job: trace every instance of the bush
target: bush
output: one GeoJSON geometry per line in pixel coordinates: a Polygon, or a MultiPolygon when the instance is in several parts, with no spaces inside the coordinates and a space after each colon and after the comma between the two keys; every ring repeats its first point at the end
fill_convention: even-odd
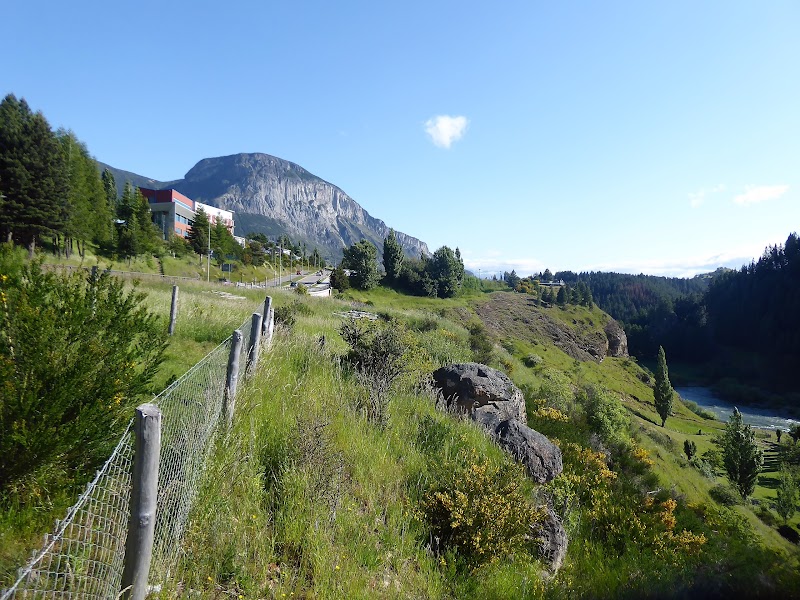
{"type": "Polygon", "coordinates": [[[622,445],[627,445],[631,439],[628,434],[629,418],[619,399],[607,390],[597,387],[589,387],[584,389],[581,395],[581,401],[586,411],[588,424],[607,443],[622,445]]]}
{"type": "Polygon", "coordinates": [[[387,417],[388,394],[395,381],[403,374],[409,362],[407,354],[410,344],[406,331],[399,323],[350,318],[342,323],[339,332],[351,349],[344,359],[354,368],[359,380],[368,391],[368,400],[359,407],[364,410],[369,421],[379,425],[385,425],[387,417]]]}
{"type": "Polygon", "coordinates": [[[687,459],[691,461],[691,459],[696,455],[697,449],[696,443],[692,440],[686,439],[683,446],[684,452],[687,457],[687,459]]]}
{"type": "Polygon", "coordinates": [[[485,328],[481,322],[473,322],[468,325],[469,337],[469,342],[470,348],[473,354],[473,361],[488,365],[494,361],[494,348],[485,328]]]}
{"type": "Polygon", "coordinates": [[[709,494],[715,501],[724,506],[733,506],[739,504],[741,500],[740,494],[729,485],[720,483],[714,486],[709,490],[709,494]]]}
{"type": "Polygon", "coordinates": [[[768,526],[773,527],[778,524],[778,520],[775,514],[765,505],[761,504],[756,510],[756,514],[761,521],[768,526]]]}
{"type": "Polygon", "coordinates": [[[142,306],[144,294],[125,290],[122,282],[105,274],[87,280],[80,274],[65,276],[42,270],[40,262],[24,266],[17,263],[7,248],[0,252],[0,388],[3,392],[0,413],[0,490],[47,465],[54,464],[69,470],[87,471],[93,469],[108,453],[139,400],[152,392],[150,383],[163,359],[166,343],[165,326],[142,306]]]}
{"type": "Polygon", "coordinates": [[[529,354],[523,358],[523,362],[526,366],[530,368],[534,368],[542,364],[543,360],[539,355],[535,354],[529,354]]]}
{"type": "Polygon", "coordinates": [[[274,309],[274,319],[276,324],[280,324],[288,329],[292,329],[296,321],[296,317],[298,314],[306,316],[310,315],[312,313],[311,309],[302,302],[296,299],[294,302],[288,305],[280,306],[276,306],[274,309]]]}
{"type": "Polygon", "coordinates": [[[507,463],[498,466],[478,457],[474,450],[469,454],[462,450],[457,457],[458,467],[443,465],[436,484],[427,491],[421,503],[422,518],[429,525],[433,539],[437,538],[444,551],[455,551],[468,567],[473,568],[523,549],[527,541],[530,526],[542,520],[544,513],[534,506],[522,488],[523,474],[520,466],[507,463]]]}
{"type": "Polygon", "coordinates": [[[715,471],[712,465],[706,460],[695,455],[689,462],[695,468],[705,477],[708,479],[714,479],[716,475],[715,471]]]}
{"type": "Polygon", "coordinates": [[[716,420],[716,415],[713,413],[699,406],[696,402],[689,400],[681,398],[681,400],[688,409],[702,418],[708,420],[716,420]]]}

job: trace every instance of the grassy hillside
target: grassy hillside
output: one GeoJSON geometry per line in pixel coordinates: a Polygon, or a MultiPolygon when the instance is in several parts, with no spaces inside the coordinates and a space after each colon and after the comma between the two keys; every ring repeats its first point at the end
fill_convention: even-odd
{"type": "MultiPolygon", "coordinates": [[[[232,431],[219,438],[192,515],[180,566],[161,593],[164,598],[188,595],[213,598],[313,597],[326,598],[503,598],[750,595],[793,594],[798,584],[798,550],[756,515],[753,505],[722,506],[709,493],[722,479],[717,473],[700,471],[683,457],[683,440],[692,438],[702,456],[724,424],[699,416],[679,402],[663,429],[653,407],[649,373],[630,358],[591,359],[609,317],[597,308],[539,308],[513,293],[472,294],[449,300],[410,297],[380,288],[327,299],[302,297],[285,290],[272,290],[280,323],[272,350],[261,360],[259,373],[242,389],[232,431]],[[488,342],[491,366],[505,370],[525,393],[529,424],[561,445],[565,472],[548,485],[535,485],[471,422],[439,412],[427,375],[440,365],[471,360],[488,342]],[[344,319],[336,314],[355,308],[378,314],[374,327],[391,330],[403,344],[402,373],[388,395],[386,421],[369,419],[370,384],[347,363],[348,346],[338,333],[344,319]],[[550,502],[561,517],[571,541],[564,565],[555,576],[547,576],[527,527],[542,519],[542,507],[550,502]]],[[[184,372],[263,302],[263,291],[196,283],[181,284],[181,317],[159,377],[159,386],[184,372]]],[[[6,511],[0,521],[4,568],[11,566],[64,504],[66,495],[39,510],[24,507],[6,511]]],[[[141,282],[152,309],[167,318],[171,285],[159,282],[141,282]]],[[[763,505],[774,493],[768,472],[754,495],[763,505]]]]}
{"type": "MultiPolygon", "coordinates": [[[[609,318],[598,309],[509,307],[509,294],[477,295],[447,301],[406,297],[385,289],[352,293],[337,300],[297,299],[293,295],[275,294],[278,307],[293,306],[294,326],[282,327],[263,369],[247,392],[232,434],[220,443],[196,511],[177,585],[206,597],[324,597],[529,598],[575,596],[765,594],[793,590],[797,582],[797,549],[756,517],[751,506],[720,507],[708,493],[722,478],[705,476],[682,457],[683,439],[695,439],[702,454],[723,424],[700,417],[678,402],[666,428],[659,428],[647,375],[632,359],[576,360],[547,337],[531,337],[519,323],[540,317],[571,329],[578,338],[592,338],[609,318]],[[535,486],[515,471],[503,454],[470,423],[440,413],[423,375],[442,363],[471,360],[469,322],[481,320],[495,345],[495,366],[504,368],[525,392],[530,424],[559,442],[565,459],[565,473],[548,486],[535,486]],[[538,506],[549,498],[561,512],[571,540],[565,565],[554,578],[546,578],[530,544],[476,559],[465,544],[438,545],[436,518],[429,512],[431,493],[450,490],[482,469],[500,471],[512,469],[505,477],[538,506]],[[369,422],[363,411],[365,390],[342,359],[347,347],[336,332],[343,320],[333,313],[354,308],[372,311],[409,335],[414,355],[405,378],[390,397],[388,422],[382,427],[369,422]],[[630,423],[628,431],[598,433],[584,389],[595,386],[614,391],[605,398],[624,408],[617,418],[630,423]],[[504,319],[517,323],[516,333],[504,319]]],[[[493,519],[483,522],[473,514],[474,535],[492,540],[493,519]]],[[[482,482],[487,496],[502,479],[499,475],[482,482]]],[[[480,504],[476,501],[459,506],[459,516],[480,504]]],[[[762,485],[755,496],[764,499],[772,491],[762,485]]]]}

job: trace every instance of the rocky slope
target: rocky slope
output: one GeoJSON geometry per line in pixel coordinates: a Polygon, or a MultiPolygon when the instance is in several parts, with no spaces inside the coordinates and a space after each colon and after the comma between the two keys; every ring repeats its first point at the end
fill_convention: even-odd
{"type": "Polygon", "coordinates": [[[627,356],[627,341],[624,331],[614,320],[604,313],[594,318],[582,312],[576,314],[576,318],[558,319],[548,310],[537,307],[534,300],[528,295],[512,293],[495,293],[485,302],[476,307],[477,314],[490,330],[499,338],[517,338],[535,344],[542,340],[548,340],[572,358],[582,361],[601,361],[607,356],[627,356]]]}
{"type": "MultiPolygon", "coordinates": [[[[114,170],[118,185],[129,179],[138,184],[164,188],[169,186],[195,200],[235,212],[236,234],[241,235],[252,232],[262,232],[269,236],[284,234],[295,240],[305,241],[309,247],[319,247],[325,257],[338,261],[344,248],[363,239],[369,240],[382,252],[383,239],[388,235],[389,227],[381,220],[373,217],[341,189],[317,177],[296,164],[270,155],[257,153],[202,159],[180,180],[162,183],[126,172],[114,170]]],[[[404,233],[396,232],[398,240],[408,255],[413,256],[430,253],[425,243],[404,233]]]]}

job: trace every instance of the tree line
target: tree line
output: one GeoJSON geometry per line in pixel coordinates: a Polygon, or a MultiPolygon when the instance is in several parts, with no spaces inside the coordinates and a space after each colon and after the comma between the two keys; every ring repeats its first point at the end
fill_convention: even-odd
{"type": "MultiPolygon", "coordinates": [[[[759,379],[759,383],[776,390],[786,390],[792,385],[794,368],[800,358],[800,241],[796,233],[791,233],[784,243],[768,247],[760,258],[736,270],[719,268],[714,274],[687,279],[624,275],[609,273],[558,273],[565,280],[582,280],[588,283],[599,306],[622,322],[627,334],[631,353],[641,357],[653,357],[661,344],[674,360],[691,363],[704,362],[718,355],[723,349],[756,354],[760,357],[757,373],[737,373],[736,377],[759,379]]],[[[721,372],[722,376],[732,377],[733,373],[721,372]]]]}
{"type": "Polygon", "coordinates": [[[32,110],[26,101],[9,94],[0,103],[0,235],[4,241],[24,246],[32,257],[38,246],[48,243],[55,254],[70,256],[75,250],[84,257],[87,242],[93,244],[102,255],[125,258],[156,252],[162,245],[160,231],[152,222],[148,202],[130,182],[126,183],[122,196],[118,197],[114,175],[107,170],[100,174],[95,161],[84,143],[71,131],[61,129],[53,131],[43,114],[32,110]]]}
{"type": "Polygon", "coordinates": [[[594,302],[591,288],[583,281],[575,281],[568,283],[560,278],[552,274],[549,269],[538,274],[525,277],[518,276],[515,270],[503,273],[502,279],[510,289],[520,293],[525,293],[534,297],[539,306],[550,306],[557,305],[563,307],[569,304],[584,306],[590,308],[594,307],[594,302]]]}
{"type": "MultiPolygon", "coordinates": [[[[218,262],[239,261],[246,265],[262,266],[268,262],[275,263],[276,249],[288,249],[306,265],[325,266],[325,262],[316,248],[309,252],[305,243],[294,243],[285,235],[271,243],[263,234],[252,234],[242,248],[222,222],[211,223],[209,217],[202,209],[197,211],[187,240],[169,230],[165,236],[153,222],[149,203],[137,187],[128,181],[119,197],[114,174],[107,169],[100,173],[85,144],[71,131],[61,129],[54,131],[42,113],[33,111],[25,100],[9,93],[0,103],[0,239],[28,248],[31,258],[38,247],[48,246],[55,254],[69,256],[76,251],[83,257],[88,243],[102,256],[129,259],[137,256],[162,255],[185,256],[196,252],[201,260],[211,252],[218,262]]],[[[289,265],[292,258],[280,257],[289,265]]]]}
{"type": "Polygon", "coordinates": [[[379,270],[377,249],[370,241],[362,240],[343,251],[343,259],[331,275],[331,286],[342,291],[350,286],[363,290],[368,290],[381,283],[393,289],[414,295],[444,298],[454,297],[464,286],[466,277],[463,260],[459,248],[453,250],[447,246],[443,246],[435,251],[431,257],[422,254],[419,258],[410,258],[405,255],[392,228],[384,240],[383,249],[383,275],[379,270]],[[349,276],[344,270],[350,271],[349,276]]]}

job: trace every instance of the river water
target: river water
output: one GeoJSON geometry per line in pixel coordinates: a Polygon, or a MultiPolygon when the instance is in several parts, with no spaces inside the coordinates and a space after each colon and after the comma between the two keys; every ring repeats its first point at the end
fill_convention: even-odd
{"type": "MultiPolygon", "coordinates": [[[[732,414],[734,406],[714,395],[710,389],[702,386],[688,386],[684,387],[676,387],[675,391],[684,399],[693,401],[699,406],[716,415],[718,419],[727,422],[732,414]]],[[[799,421],[777,414],[781,411],[743,406],[737,406],[743,417],[744,422],[750,424],[755,427],[769,429],[781,429],[787,432],[791,425],[798,423],[799,421]]]]}

